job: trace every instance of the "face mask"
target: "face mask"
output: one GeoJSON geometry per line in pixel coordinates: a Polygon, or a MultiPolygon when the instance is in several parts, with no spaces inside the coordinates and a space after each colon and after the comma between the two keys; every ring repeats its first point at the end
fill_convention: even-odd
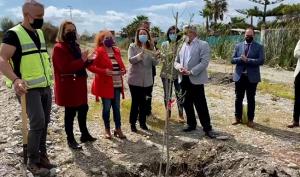
{"type": "Polygon", "coordinates": [[[172,42],[175,42],[177,38],[177,35],[175,34],[169,34],[169,37],[172,42]]]}
{"type": "Polygon", "coordinates": [[[111,39],[105,39],[103,42],[106,47],[112,47],[114,43],[113,39],[109,38],[111,39]]]}
{"type": "Polygon", "coordinates": [[[64,40],[67,42],[72,42],[76,41],[77,37],[76,32],[72,31],[73,32],[67,32],[64,37],[64,40]]]}
{"type": "Polygon", "coordinates": [[[148,41],[148,36],[146,35],[139,35],[139,41],[144,44],[148,41]]]}
{"type": "Polygon", "coordinates": [[[189,41],[189,36],[185,36],[185,42],[188,43],[189,41]]]}
{"type": "Polygon", "coordinates": [[[34,19],[33,23],[30,23],[31,27],[34,29],[41,29],[43,25],[43,21],[44,23],[43,18],[39,19],[34,19]]]}
{"type": "Polygon", "coordinates": [[[253,41],[253,37],[251,36],[246,36],[245,39],[247,43],[251,43],[253,41]]]}

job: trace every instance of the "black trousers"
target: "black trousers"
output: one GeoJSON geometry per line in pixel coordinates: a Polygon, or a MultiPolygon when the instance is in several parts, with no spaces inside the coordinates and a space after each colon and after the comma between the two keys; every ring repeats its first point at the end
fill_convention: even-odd
{"type": "Polygon", "coordinates": [[[149,87],[146,91],[146,97],[145,108],[146,116],[149,116],[152,112],[152,99],[153,85],[149,87]]]}
{"type": "Polygon", "coordinates": [[[89,108],[87,104],[85,104],[78,107],[65,107],[65,115],[64,119],[65,127],[65,131],[67,135],[67,140],[69,141],[73,141],[75,140],[73,132],[73,125],[74,119],[77,112],[77,115],[79,127],[81,134],[82,137],[90,135],[88,131],[86,123],[87,119],[87,113],[89,108]]]}
{"type": "Polygon", "coordinates": [[[295,84],[295,92],[294,90],[295,95],[294,110],[293,115],[294,121],[295,123],[299,123],[300,111],[300,74],[299,72],[297,76],[296,76],[294,84],[295,84]]]}
{"type": "Polygon", "coordinates": [[[191,83],[189,77],[187,76],[183,76],[183,81],[182,79],[181,86],[182,90],[185,95],[183,106],[185,110],[187,117],[187,123],[189,127],[195,128],[197,124],[194,110],[194,106],[195,106],[199,119],[204,131],[207,132],[212,130],[211,122],[205,95],[204,85],[195,85],[191,83]]]}
{"type": "Polygon", "coordinates": [[[258,83],[250,83],[250,82],[247,75],[243,73],[239,81],[235,82],[235,92],[236,96],[235,103],[235,116],[236,118],[241,120],[242,116],[243,106],[243,100],[246,92],[248,106],[248,110],[247,114],[249,122],[254,120],[255,112],[255,98],[257,86],[258,83]]]}
{"type": "Polygon", "coordinates": [[[151,88],[152,87],[142,87],[130,85],[129,86],[132,99],[130,114],[130,124],[135,125],[137,121],[138,117],[139,119],[140,126],[141,125],[145,125],[146,123],[146,98],[147,94],[151,88]]]}

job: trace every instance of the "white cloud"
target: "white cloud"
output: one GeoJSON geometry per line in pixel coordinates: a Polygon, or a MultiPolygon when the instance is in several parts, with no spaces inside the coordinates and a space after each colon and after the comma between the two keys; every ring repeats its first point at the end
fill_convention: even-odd
{"type": "Polygon", "coordinates": [[[5,10],[9,13],[12,14],[13,14],[13,16],[19,19],[21,19],[23,17],[22,13],[22,9],[19,5],[19,7],[17,7],[5,10]]]}
{"type": "MultiPolygon", "coordinates": [[[[112,10],[102,12],[88,11],[77,9],[72,9],[72,18],[76,25],[80,33],[84,32],[86,30],[91,33],[96,32],[102,29],[109,29],[118,31],[122,28],[128,24],[138,15],[144,15],[148,16],[153,26],[159,26],[163,31],[167,30],[169,26],[174,25],[175,21],[172,14],[171,10],[168,11],[163,9],[170,8],[174,7],[176,11],[179,11],[180,18],[179,24],[184,23],[190,14],[191,9],[196,10],[195,18],[198,24],[200,19],[196,11],[202,8],[199,6],[203,5],[202,0],[195,0],[174,4],[163,4],[160,8],[156,7],[151,9],[157,9],[157,11],[139,11],[135,10],[126,12],[119,12],[112,10]],[[162,9],[160,12],[158,9],[162,9]]],[[[57,26],[65,19],[70,19],[70,9],[66,8],[60,8],[53,6],[49,6],[45,8],[45,21],[48,21],[57,26]]],[[[6,10],[8,14],[15,18],[19,21],[22,19],[22,11],[21,6],[6,10]]]]}
{"type": "MultiPolygon", "coordinates": [[[[77,9],[72,9],[72,19],[75,23],[79,31],[82,32],[86,30],[90,32],[96,32],[102,29],[106,29],[119,30],[124,26],[130,22],[135,16],[124,13],[117,12],[112,10],[107,11],[102,14],[97,14],[93,11],[85,11],[77,9]]],[[[59,25],[62,21],[66,19],[70,19],[70,10],[66,8],[58,8],[54,6],[48,6],[45,10],[45,15],[44,17],[45,21],[49,21],[55,25],[59,25]]],[[[7,10],[7,11],[15,16],[19,19],[22,19],[22,11],[21,7],[17,7],[7,10]]]]}
{"type": "Polygon", "coordinates": [[[174,9],[181,10],[179,9],[184,9],[192,7],[200,7],[200,3],[195,1],[184,1],[186,2],[176,3],[169,3],[157,5],[153,5],[149,7],[145,8],[140,8],[135,10],[142,11],[148,11],[146,12],[154,11],[169,10],[174,9]]]}

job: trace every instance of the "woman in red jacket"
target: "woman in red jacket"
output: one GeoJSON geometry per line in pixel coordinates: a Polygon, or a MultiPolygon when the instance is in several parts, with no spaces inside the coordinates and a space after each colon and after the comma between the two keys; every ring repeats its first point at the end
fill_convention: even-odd
{"type": "Polygon", "coordinates": [[[103,106],[102,116],[104,121],[105,127],[105,138],[111,139],[112,137],[110,130],[110,108],[112,107],[113,111],[113,115],[115,124],[115,128],[114,135],[122,139],[127,137],[122,133],[121,126],[120,101],[120,97],[121,93],[124,99],[123,81],[122,76],[126,71],[125,67],[122,60],[120,50],[116,47],[114,47],[113,34],[109,31],[101,31],[97,36],[95,40],[96,45],[95,54],[95,59],[93,63],[89,68],[90,71],[96,74],[92,86],[92,93],[97,97],[101,97],[103,106]]]}
{"type": "Polygon", "coordinates": [[[57,42],[54,47],[52,56],[54,69],[55,81],[54,91],[55,93],[55,101],[57,105],[65,107],[65,114],[64,118],[65,126],[65,130],[67,135],[67,139],[69,147],[76,149],[80,149],[82,148],[76,141],[74,137],[73,130],[73,126],[74,118],[77,112],[79,126],[81,133],[81,142],[93,141],[97,140],[91,136],[87,128],[86,124],[88,108],[87,99],[87,75],[86,68],[91,62],[91,60],[88,60],[88,50],[82,53],[77,42],[77,35],[76,28],[73,22],[69,21],[64,21],[60,26],[59,31],[57,37],[57,42]]]}

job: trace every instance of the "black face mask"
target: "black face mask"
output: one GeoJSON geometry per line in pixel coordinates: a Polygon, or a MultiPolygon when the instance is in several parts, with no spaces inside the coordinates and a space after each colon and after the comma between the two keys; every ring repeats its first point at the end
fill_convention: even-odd
{"type": "Polygon", "coordinates": [[[43,25],[44,20],[43,19],[43,18],[39,19],[34,19],[33,23],[30,23],[31,27],[34,29],[41,29],[43,25]]]}
{"type": "Polygon", "coordinates": [[[253,41],[253,37],[252,36],[249,36],[245,37],[245,39],[247,43],[251,43],[253,41]]]}
{"type": "Polygon", "coordinates": [[[65,42],[75,42],[77,38],[76,32],[72,31],[73,32],[67,32],[64,37],[65,42]]]}

